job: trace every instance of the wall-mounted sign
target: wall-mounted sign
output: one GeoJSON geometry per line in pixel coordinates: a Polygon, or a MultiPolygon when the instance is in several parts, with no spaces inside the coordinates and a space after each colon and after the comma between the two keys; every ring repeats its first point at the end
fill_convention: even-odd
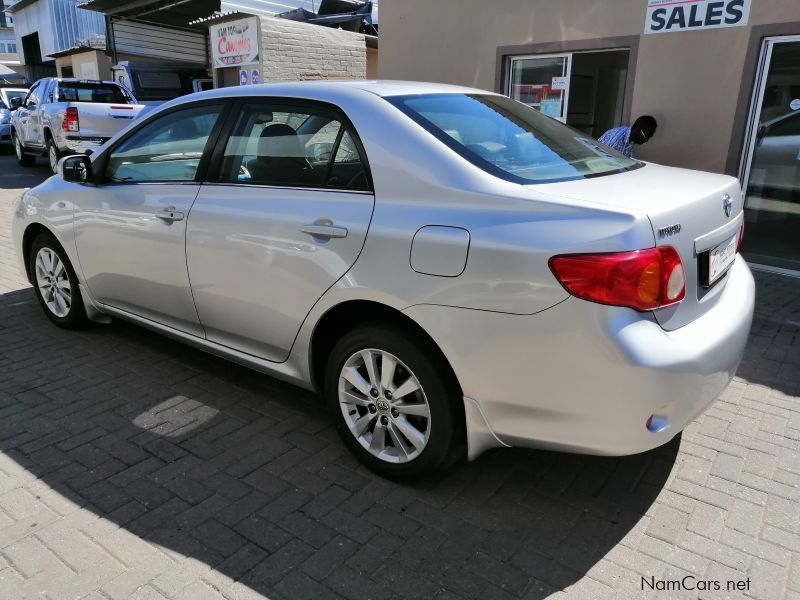
{"type": "Polygon", "coordinates": [[[208,27],[212,54],[212,63],[215,68],[246,65],[258,62],[259,56],[258,17],[251,17],[208,27]]]}
{"type": "Polygon", "coordinates": [[[552,77],[551,86],[551,90],[567,90],[569,82],[569,77],[552,77]]]}
{"type": "Polygon", "coordinates": [[[252,69],[251,74],[251,84],[254,85],[258,85],[260,82],[260,74],[259,69],[252,69]]]}
{"type": "Polygon", "coordinates": [[[743,26],[747,25],[752,0],[647,0],[647,10],[644,34],[743,26]]]}
{"type": "Polygon", "coordinates": [[[239,73],[240,79],[240,86],[244,86],[248,85],[248,70],[246,69],[241,69],[239,73]]]}

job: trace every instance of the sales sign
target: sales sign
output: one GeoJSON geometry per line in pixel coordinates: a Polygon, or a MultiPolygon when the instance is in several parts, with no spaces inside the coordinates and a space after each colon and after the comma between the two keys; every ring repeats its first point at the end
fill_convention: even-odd
{"type": "Polygon", "coordinates": [[[750,10],[751,0],[648,0],[646,20],[644,34],[743,26],[747,25],[750,10]]]}
{"type": "Polygon", "coordinates": [[[212,55],[212,60],[214,68],[247,65],[255,63],[259,61],[258,22],[257,16],[209,26],[209,32],[212,55]]]}

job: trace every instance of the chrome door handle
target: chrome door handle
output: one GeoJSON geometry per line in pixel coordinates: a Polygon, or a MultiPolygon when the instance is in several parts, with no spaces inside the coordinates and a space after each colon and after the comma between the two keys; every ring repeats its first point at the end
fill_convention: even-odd
{"type": "Polygon", "coordinates": [[[318,224],[309,224],[301,227],[302,232],[316,237],[329,238],[343,238],[347,236],[348,232],[347,228],[338,226],[318,224]]]}
{"type": "Polygon", "coordinates": [[[185,216],[183,212],[178,211],[174,210],[174,207],[170,207],[166,209],[156,212],[155,215],[158,218],[167,222],[171,222],[183,220],[185,216]]]}

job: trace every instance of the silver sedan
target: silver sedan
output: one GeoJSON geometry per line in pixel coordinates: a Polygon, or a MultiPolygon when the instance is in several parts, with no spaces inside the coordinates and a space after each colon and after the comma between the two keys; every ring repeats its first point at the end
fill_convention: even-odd
{"type": "Polygon", "coordinates": [[[370,468],[394,478],[439,471],[464,455],[473,460],[490,447],[525,446],[607,455],[634,454],[666,443],[702,412],[729,383],[741,357],[752,319],[755,283],[738,251],[742,229],[742,193],[735,178],[636,162],[518,102],[480,90],[431,84],[363,81],[277,84],[215,90],[174,100],[123,131],[92,155],[62,158],[57,175],[18,199],[13,233],[21,262],[47,318],[68,329],[118,316],[263,372],[324,393],[346,445],[370,468]]]}

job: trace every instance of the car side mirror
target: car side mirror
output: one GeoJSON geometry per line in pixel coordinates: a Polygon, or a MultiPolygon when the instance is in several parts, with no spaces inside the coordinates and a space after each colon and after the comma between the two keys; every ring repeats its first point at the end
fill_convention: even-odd
{"type": "Polygon", "coordinates": [[[57,168],[58,174],[64,181],[85,184],[91,179],[92,171],[91,161],[87,155],[71,155],[60,159],[57,168]]]}
{"type": "Polygon", "coordinates": [[[20,107],[22,103],[22,99],[18,97],[12,97],[9,102],[9,105],[11,110],[15,110],[20,107]]]}

